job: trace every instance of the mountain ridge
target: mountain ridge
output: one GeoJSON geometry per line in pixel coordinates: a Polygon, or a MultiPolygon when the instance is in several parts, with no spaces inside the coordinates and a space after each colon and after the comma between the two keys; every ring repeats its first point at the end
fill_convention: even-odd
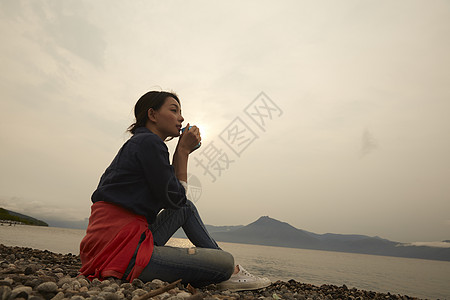
{"type": "Polygon", "coordinates": [[[27,225],[42,226],[47,226],[49,225],[45,222],[32,217],[2,208],[0,208],[0,220],[6,220],[19,222],[23,223],[27,225]]]}
{"type": "MultiPolygon", "coordinates": [[[[229,226],[229,230],[218,232],[214,231],[215,226],[207,225],[208,230],[213,238],[220,242],[225,242],[262,245],[317,250],[388,256],[425,259],[450,261],[450,248],[440,248],[425,246],[418,246],[392,241],[376,236],[372,237],[363,235],[351,234],[336,234],[332,233],[318,234],[299,229],[287,223],[265,216],[263,216],[255,221],[245,226],[229,226]]],[[[182,232],[178,231],[174,237],[184,237],[182,232]]]]}

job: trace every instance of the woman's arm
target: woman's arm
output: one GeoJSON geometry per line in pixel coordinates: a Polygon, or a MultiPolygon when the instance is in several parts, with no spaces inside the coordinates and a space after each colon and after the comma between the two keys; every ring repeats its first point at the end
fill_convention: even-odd
{"type": "Polygon", "coordinates": [[[185,149],[180,149],[177,147],[173,156],[172,165],[174,167],[175,173],[176,176],[179,181],[182,181],[187,182],[187,167],[188,163],[189,151],[185,149]]]}
{"type": "Polygon", "coordinates": [[[173,157],[172,164],[174,168],[177,179],[181,181],[187,182],[187,172],[188,158],[190,153],[201,140],[200,133],[198,127],[193,126],[189,130],[189,124],[187,124],[186,129],[180,137],[173,157]]]}

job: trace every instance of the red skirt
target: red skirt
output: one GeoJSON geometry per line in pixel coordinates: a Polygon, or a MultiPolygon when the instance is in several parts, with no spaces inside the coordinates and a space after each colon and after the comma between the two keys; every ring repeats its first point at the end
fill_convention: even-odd
{"type": "Polygon", "coordinates": [[[82,264],[81,273],[89,279],[99,278],[101,280],[108,277],[122,278],[139,243],[141,235],[145,232],[145,239],[141,244],[137,253],[135,265],[126,279],[130,281],[138,277],[150,260],[153,250],[153,237],[145,217],[131,213],[131,212],[117,205],[102,201],[93,204],[91,208],[91,214],[88,227],[86,231],[86,235],[81,242],[80,247],[80,256],[82,264]]]}

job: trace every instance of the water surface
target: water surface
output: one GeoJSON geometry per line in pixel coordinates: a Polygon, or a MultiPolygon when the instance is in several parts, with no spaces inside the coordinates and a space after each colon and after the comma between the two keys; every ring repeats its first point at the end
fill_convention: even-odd
{"type": "MultiPolygon", "coordinates": [[[[241,264],[252,273],[269,277],[272,281],[293,279],[301,282],[314,284],[319,286],[323,284],[346,285],[350,288],[355,287],[360,289],[434,299],[450,299],[450,262],[371,255],[301,249],[218,242],[222,249],[233,254],[236,263],[241,264]]],[[[18,246],[35,248],[60,253],[66,253],[79,254],[79,244],[85,233],[85,230],[19,225],[15,226],[0,226],[0,243],[10,246],[18,246]]],[[[185,239],[171,239],[168,244],[172,246],[191,247],[191,243],[185,239]]]]}

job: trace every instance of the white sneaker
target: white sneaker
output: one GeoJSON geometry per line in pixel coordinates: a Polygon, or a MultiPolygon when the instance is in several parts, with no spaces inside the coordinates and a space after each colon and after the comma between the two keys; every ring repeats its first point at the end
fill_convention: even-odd
{"type": "Polygon", "coordinates": [[[222,282],[217,285],[220,289],[227,289],[231,291],[255,290],[269,286],[271,282],[268,278],[264,277],[258,277],[251,274],[247,271],[241,266],[237,265],[239,272],[233,275],[226,281],[222,282]]]}

